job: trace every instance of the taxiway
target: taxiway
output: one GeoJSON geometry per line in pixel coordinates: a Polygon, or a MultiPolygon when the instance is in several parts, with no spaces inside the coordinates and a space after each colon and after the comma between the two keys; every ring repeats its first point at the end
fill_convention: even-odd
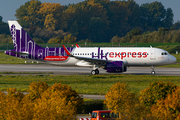
{"type": "MultiPolygon", "coordinates": [[[[90,75],[91,73],[92,68],[78,67],[64,67],[51,65],[45,64],[20,64],[16,65],[8,64],[1,64],[0,67],[0,72],[29,72],[27,73],[36,72],[51,72],[52,74],[67,75],[72,75],[76,74],[83,75],[90,75]]],[[[100,70],[99,68],[100,74],[128,74],[145,75],[151,75],[151,68],[149,67],[128,67],[127,70],[127,72],[121,73],[108,73],[104,70],[100,68],[100,70]]],[[[155,67],[156,74],[155,75],[175,76],[180,76],[180,68],[176,68],[160,67],[155,67]]]]}

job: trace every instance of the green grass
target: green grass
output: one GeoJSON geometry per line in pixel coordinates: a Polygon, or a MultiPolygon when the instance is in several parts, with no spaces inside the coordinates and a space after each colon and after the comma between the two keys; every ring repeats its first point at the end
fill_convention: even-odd
{"type": "Polygon", "coordinates": [[[173,83],[179,85],[180,77],[178,76],[161,76],[141,75],[119,75],[107,74],[105,75],[97,75],[93,76],[89,75],[31,75],[19,76],[21,75],[13,76],[5,76],[1,75],[0,78],[0,90],[6,91],[8,87],[9,88],[15,88],[19,91],[27,91],[29,88],[30,83],[42,81],[47,83],[50,87],[51,86],[55,83],[59,83],[66,84],[70,86],[74,89],[80,94],[103,94],[107,93],[110,88],[114,84],[118,82],[124,82],[129,85],[129,89],[134,93],[139,94],[141,90],[142,90],[148,87],[148,84],[154,81],[168,81],[173,83]]]}
{"type": "Polygon", "coordinates": [[[166,68],[164,67],[173,68],[180,68],[180,63],[174,63],[176,64],[172,64],[161,66],[155,66],[158,67],[163,67],[166,68]]]}
{"type": "Polygon", "coordinates": [[[175,58],[176,56],[177,61],[175,62],[180,62],[180,53],[178,54],[172,54],[175,58]]]}
{"type": "MultiPolygon", "coordinates": [[[[19,58],[11,56],[4,54],[4,53],[2,50],[0,53],[0,64],[25,64],[25,61],[27,60],[19,58]]],[[[28,62],[28,64],[29,64],[29,63],[28,62]]]]}

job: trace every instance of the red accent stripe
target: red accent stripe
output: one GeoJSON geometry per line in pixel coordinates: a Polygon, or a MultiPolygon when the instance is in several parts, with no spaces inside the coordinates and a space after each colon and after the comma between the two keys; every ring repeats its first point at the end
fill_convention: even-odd
{"type": "Polygon", "coordinates": [[[76,44],[76,47],[79,48],[79,46],[80,45],[76,44]]]}
{"type": "Polygon", "coordinates": [[[43,59],[46,61],[64,61],[68,59],[68,56],[48,56],[43,59]]]}
{"type": "Polygon", "coordinates": [[[67,55],[71,55],[67,48],[63,45],[62,45],[67,55]]]}

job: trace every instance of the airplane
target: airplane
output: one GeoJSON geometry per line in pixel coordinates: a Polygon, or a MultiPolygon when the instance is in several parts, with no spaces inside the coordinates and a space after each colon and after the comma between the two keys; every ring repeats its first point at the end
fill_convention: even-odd
{"type": "Polygon", "coordinates": [[[168,52],[162,49],[150,47],[81,47],[77,44],[76,43],[76,47],[72,47],[66,48],[63,44],[63,47],[57,48],[42,47],[36,44],[31,38],[24,30],[19,24],[17,21],[8,21],[9,26],[13,42],[14,48],[14,49],[9,50],[5,51],[5,54],[16,57],[38,61],[62,66],[70,66],[91,67],[92,69],[91,74],[94,75],[99,74],[99,70],[97,69],[101,68],[105,69],[107,72],[116,73],[126,72],[127,71],[127,67],[132,66],[151,66],[151,74],[155,74],[155,71],[153,66],[166,65],[171,64],[176,62],[176,58],[168,53],[168,52]]]}

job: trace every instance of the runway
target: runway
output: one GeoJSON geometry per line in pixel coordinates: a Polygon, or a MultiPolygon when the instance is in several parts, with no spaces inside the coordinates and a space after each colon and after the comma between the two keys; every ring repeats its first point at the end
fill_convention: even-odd
{"type": "MultiPolygon", "coordinates": [[[[76,75],[74,74],[83,75],[90,75],[91,73],[92,68],[78,67],[64,67],[51,65],[45,64],[19,64],[15,65],[9,64],[0,64],[0,72],[28,72],[29,75],[32,71],[33,73],[38,72],[47,72],[45,73],[51,72],[52,74],[65,75],[76,75]]],[[[100,74],[127,74],[144,75],[151,75],[151,68],[149,67],[128,67],[127,70],[127,72],[121,73],[107,73],[106,70],[99,68],[100,74]]],[[[156,73],[155,75],[175,76],[180,76],[180,68],[173,68],[159,67],[155,67],[155,71],[156,73]]]]}

